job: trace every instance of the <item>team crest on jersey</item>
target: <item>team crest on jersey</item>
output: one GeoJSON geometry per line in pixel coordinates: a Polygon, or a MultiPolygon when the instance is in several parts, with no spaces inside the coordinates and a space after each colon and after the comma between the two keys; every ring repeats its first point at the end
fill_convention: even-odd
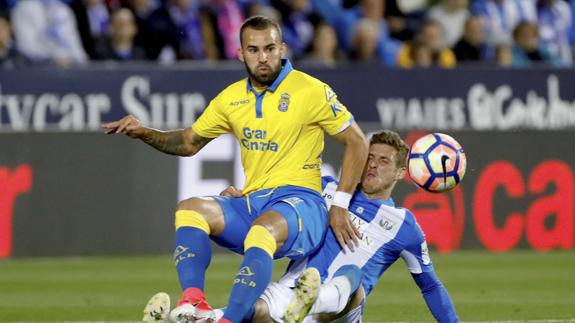
{"type": "Polygon", "coordinates": [[[379,224],[381,227],[387,231],[389,231],[393,229],[394,223],[386,219],[380,219],[379,224]]]}
{"type": "Polygon", "coordinates": [[[278,108],[278,110],[282,112],[286,112],[288,110],[290,99],[290,95],[287,93],[283,93],[280,98],[278,108]]]}

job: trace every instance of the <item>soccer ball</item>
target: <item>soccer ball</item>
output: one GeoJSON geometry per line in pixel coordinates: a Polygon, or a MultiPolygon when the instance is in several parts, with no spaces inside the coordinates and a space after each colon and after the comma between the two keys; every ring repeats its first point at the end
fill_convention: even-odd
{"type": "Polygon", "coordinates": [[[440,133],[432,133],[418,139],[412,146],[409,154],[408,163],[408,173],[411,179],[420,187],[430,192],[444,192],[452,189],[463,179],[466,168],[466,157],[460,144],[450,136],[440,133]]]}

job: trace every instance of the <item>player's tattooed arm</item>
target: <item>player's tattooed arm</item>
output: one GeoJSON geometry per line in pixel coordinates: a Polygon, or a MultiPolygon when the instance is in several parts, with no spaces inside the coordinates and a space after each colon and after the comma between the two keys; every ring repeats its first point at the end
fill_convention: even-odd
{"type": "Polygon", "coordinates": [[[191,128],[181,130],[165,131],[160,131],[153,129],[147,129],[140,138],[143,141],[156,149],[168,154],[182,156],[193,156],[214,138],[209,138],[203,137],[195,133],[191,128]]]}
{"type": "Polygon", "coordinates": [[[195,154],[205,146],[213,138],[205,138],[195,133],[191,128],[168,131],[162,131],[143,126],[138,119],[131,115],[129,115],[119,120],[101,125],[106,131],[107,134],[124,134],[132,138],[136,138],[140,139],[149,145],[162,152],[169,154],[181,156],[191,156],[195,154]]]}

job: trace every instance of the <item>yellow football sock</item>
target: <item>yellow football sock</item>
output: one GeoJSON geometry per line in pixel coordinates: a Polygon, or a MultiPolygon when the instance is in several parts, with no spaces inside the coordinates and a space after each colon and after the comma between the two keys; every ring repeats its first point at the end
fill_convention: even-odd
{"type": "Polygon", "coordinates": [[[255,225],[250,228],[244,242],[244,251],[245,251],[252,247],[257,247],[267,252],[272,258],[277,248],[277,244],[275,239],[271,233],[264,227],[260,225],[255,225]]]}
{"type": "Polygon", "coordinates": [[[182,227],[193,227],[205,231],[209,236],[210,232],[210,228],[208,223],[201,214],[195,211],[189,210],[178,210],[175,214],[175,226],[176,230],[182,227]]]}

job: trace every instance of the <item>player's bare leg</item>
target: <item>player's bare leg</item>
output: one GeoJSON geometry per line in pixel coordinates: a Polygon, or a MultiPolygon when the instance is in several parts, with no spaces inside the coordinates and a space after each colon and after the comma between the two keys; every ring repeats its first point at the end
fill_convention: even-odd
{"type": "Polygon", "coordinates": [[[211,247],[210,236],[217,236],[224,230],[225,226],[224,214],[218,202],[211,198],[190,198],[179,203],[176,212],[176,244],[174,252],[175,263],[183,293],[175,308],[170,314],[170,320],[174,322],[209,322],[215,320],[213,309],[208,303],[203,292],[205,273],[211,258],[211,247]]]}
{"type": "Polygon", "coordinates": [[[276,250],[280,250],[282,248],[288,237],[288,226],[287,222],[284,217],[280,214],[273,211],[269,211],[264,214],[258,218],[252,223],[252,227],[257,225],[265,228],[273,237],[276,242],[276,250]]]}
{"type": "Polygon", "coordinates": [[[205,220],[208,224],[210,229],[210,236],[217,236],[224,230],[225,226],[225,220],[223,212],[219,203],[214,199],[210,197],[194,197],[192,198],[186,199],[179,202],[177,207],[177,211],[184,210],[189,210],[194,211],[200,214],[205,220]]]}
{"type": "Polygon", "coordinates": [[[263,299],[258,299],[258,300],[254,306],[254,311],[253,322],[256,323],[274,323],[274,322],[270,317],[268,306],[265,301],[261,300],[263,299]]]}

